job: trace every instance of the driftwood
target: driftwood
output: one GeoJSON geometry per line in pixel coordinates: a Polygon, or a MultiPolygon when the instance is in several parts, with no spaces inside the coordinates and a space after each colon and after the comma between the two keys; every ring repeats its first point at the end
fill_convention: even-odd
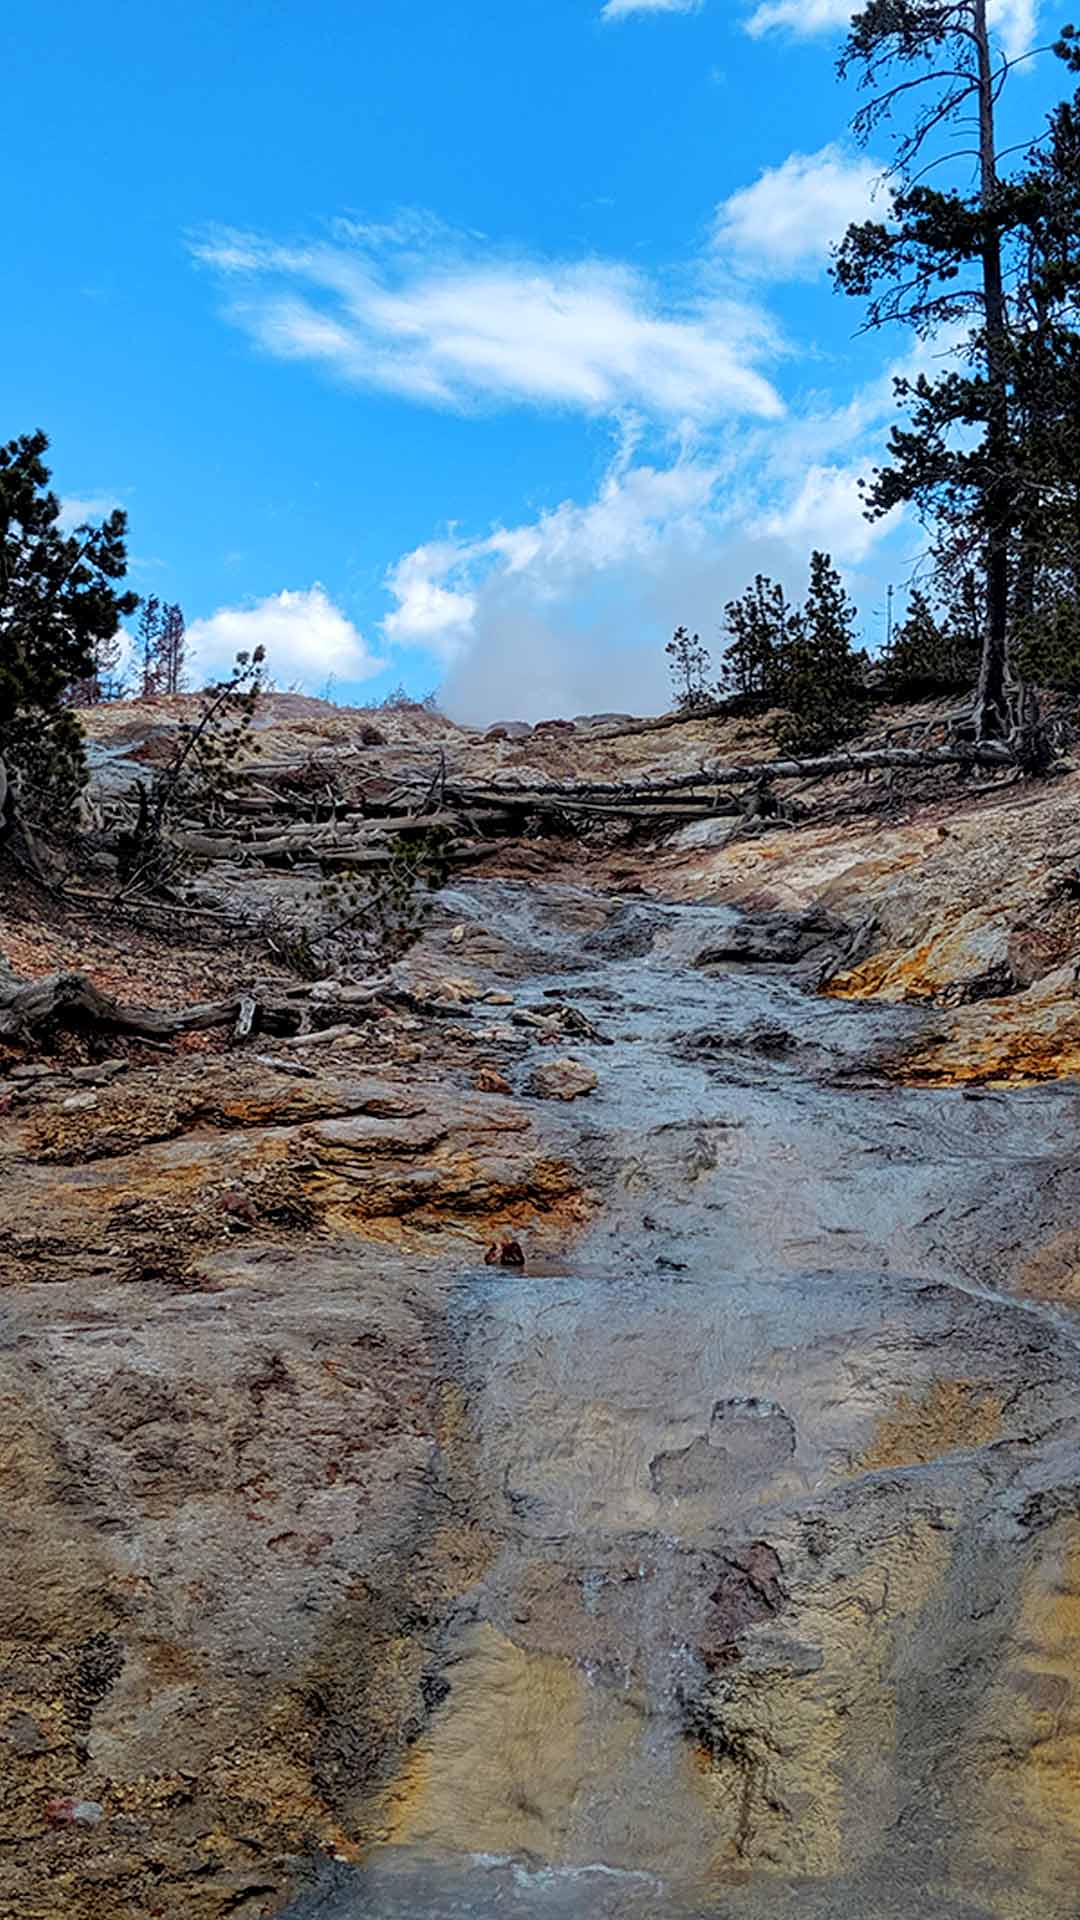
{"type": "Polygon", "coordinates": [[[254,1001],[251,995],[238,994],[224,1001],[193,1006],[176,1013],[122,1004],[100,990],[83,973],[57,973],[29,983],[0,977],[0,1039],[19,1040],[53,1019],[74,1018],[97,1026],[143,1038],[164,1039],[184,1033],[237,1025],[248,1018],[248,1004],[252,1007],[247,1032],[257,1023],[262,1031],[295,1032],[301,1021],[299,1008],[254,1001]]]}

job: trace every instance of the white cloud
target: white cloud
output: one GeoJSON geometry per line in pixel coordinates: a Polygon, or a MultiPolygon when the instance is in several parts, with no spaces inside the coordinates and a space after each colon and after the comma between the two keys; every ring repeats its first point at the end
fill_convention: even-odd
{"type": "Polygon", "coordinates": [[[605,20],[614,20],[637,14],[665,12],[670,13],[687,13],[697,11],[703,0],[606,0],[601,16],[605,20]]]}
{"type": "Polygon", "coordinates": [[[123,502],[115,495],[108,494],[85,496],[63,496],[60,503],[59,528],[66,533],[87,522],[96,524],[110,515],[114,510],[123,506],[123,502]]]}
{"type": "Polygon", "coordinates": [[[890,383],[882,378],[847,408],[790,424],[746,427],[720,450],[690,447],[667,465],[649,463],[628,436],[591,501],[563,503],[528,523],[472,539],[444,538],[419,547],[391,569],[386,583],[397,603],[384,628],[397,643],[439,653],[446,665],[442,702],[454,716],[473,722],[611,709],[656,711],[669,698],[663,644],[676,624],[691,625],[720,656],[717,631],[724,607],[760,570],[783,580],[792,596],[802,595],[810,547],[821,546],[850,572],[866,565],[891,526],[864,520],[857,482],[867,463],[859,453],[873,444],[892,409],[890,383]],[[818,453],[808,466],[807,447],[818,453]]]}
{"type": "Polygon", "coordinates": [[[882,186],[882,166],[871,158],[847,152],[833,142],[812,155],[793,153],[781,165],[765,170],[753,184],[734,193],[718,207],[714,239],[717,247],[749,271],[776,278],[789,278],[816,271],[826,262],[831,245],[840,239],[851,222],[886,212],[888,201],[882,186]]]}
{"type": "Polygon", "coordinates": [[[855,10],[851,0],[763,0],[746,22],[747,31],[755,37],[777,28],[785,28],[802,37],[847,27],[855,10]]]}
{"type": "MultiPolygon", "coordinates": [[[[756,37],[776,29],[785,29],[794,35],[805,38],[818,34],[846,29],[857,7],[849,0],[762,0],[746,22],[747,31],[756,37]]],[[[1034,44],[1040,0],[990,0],[989,18],[1008,57],[1015,58],[1027,51],[1034,44]]]]}
{"type": "Polygon", "coordinates": [[[760,520],[759,529],[763,534],[776,536],[805,554],[816,548],[826,550],[854,565],[863,561],[888,528],[880,522],[869,523],[864,516],[860,480],[866,478],[866,466],[860,462],[853,465],[812,465],[792,498],[760,520]]]}
{"type": "Polygon", "coordinates": [[[475,596],[446,585],[458,572],[458,548],[451,542],[433,542],[422,546],[407,555],[390,570],[386,583],[399,604],[383,624],[388,638],[411,644],[424,643],[443,657],[453,658],[460,637],[469,631],[476,609],[475,596]]]}
{"type": "Polygon", "coordinates": [[[251,652],[260,645],[266,649],[268,671],[279,687],[298,682],[316,690],[331,674],[339,682],[359,681],[371,677],[385,664],[370,651],[362,636],[318,583],[304,590],[279,592],[248,606],[221,608],[210,617],[192,622],[187,631],[190,658],[197,673],[209,676],[229,671],[239,651],[251,652]]]}
{"type": "Polygon", "coordinates": [[[691,301],[675,301],[647,277],[624,265],[594,260],[558,263],[504,260],[429,231],[400,241],[395,230],[350,228],[333,243],[292,248],[232,234],[197,245],[196,256],[219,272],[236,292],[227,312],[266,352],[315,364],[352,385],[388,389],[425,403],[461,407],[476,403],[547,405],[599,416],[637,408],[656,419],[702,421],[736,413],[772,418],[783,412],[780,398],[757,364],[779,350],[775,327],[757,303],[707,290],[691,301]]]}
{"type": "Polygon", "coordinates": [[[1030,50],[1035,44],[1039,7],[1039,0],[995,0],[991,0],[989,16],[999,35],[1003,48],[1009,58],[1015,59],[1030,50]]]}

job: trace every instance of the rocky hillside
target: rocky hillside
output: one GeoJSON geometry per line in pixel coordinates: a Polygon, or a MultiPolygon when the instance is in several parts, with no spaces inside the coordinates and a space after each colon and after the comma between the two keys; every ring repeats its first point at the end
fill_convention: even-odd
{"type": "MultiPolygon", "coordinates": [[[[10,869],[0,904],[0,971],[24,983],[78,970],[133,1021],[69,1011],[0,1037],[3,1512],[0,1915],[25,1920],[252,1920],[259,1915],[724,1914],[799,1919],[1072,1920],[1080,1866],[1080,1199],[1073,1110],[1080,1057],[1080,773],[1029,785],[992,773],[860,771],[782,787],[780,813],[664,799],[639,814],[491,802],[477,821],[457,792],[653,782],[770,753],[760,724],[731,719],[636,727],[619,716],[475,736],[422,709],[363,714],[273,695],[233,800],[155,918],[117,914],[108,855],[65,897],[10,869]],[[259,930],[303,918],[321,862],[393,818],[408,794],[453,818],[452,861],[410,944],[312,980],[259,930]],[[277,797],[303,773],[305,839],[290,850],[277,797]],[[217,1008],[214,1020],[165,1035],[145,1015],[217,1008]]],[[[191,705],[175,699],[88,715],[97,821],[168,755],[191,705]]]]}

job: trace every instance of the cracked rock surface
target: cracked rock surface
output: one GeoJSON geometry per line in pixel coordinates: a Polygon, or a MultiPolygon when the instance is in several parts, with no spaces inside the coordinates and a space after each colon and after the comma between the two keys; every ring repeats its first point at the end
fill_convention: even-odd
{"type": "Polygon", "coordinates": [[[184,1920],[675,1914],[783,1920],[1075,1920],[1080,1854],[1080,1178],[1075,1086],[1065,1077],[982,1092],[917,1069],[990,1006],[872,991],[856,887],[818,907],[618,896],[598,886],[488,879],[450,889],[395,979],[402,1009],[305,1050],[304,1078],[246,1050],[17,1077],[0,1138],[0,1400],[4,1492],[0,1570],[0,1914],[21,1920],[184,1920]],[[588,1098],[532,1097],[570,1059],[588,1098]],[[485,1265],[485,1249],[512,1237],[525,1269],[485,1265]],[[816,970],[822,951],[851,964],[821,995],[816,970]]]}

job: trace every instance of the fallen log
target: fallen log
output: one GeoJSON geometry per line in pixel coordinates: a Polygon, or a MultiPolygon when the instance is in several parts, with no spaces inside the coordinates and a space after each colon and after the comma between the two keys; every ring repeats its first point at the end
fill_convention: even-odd
{"type": "Polygon", "coordinates": [[[0,1039],[23,1039],[51,1020],[74,1016],[93,1025],[143,1038],[162,1039],[185,1033],[235,1025],[248,1014],[248,1002],[253,1006],[247,1031],[257,1022],[261,1031],[292,1033],[300,1026],[300,1009],[259,1001],[247,994],[237,994],[223,1001],[198,1005],[173,1013],[137,1006],[127,1006],[101,991],[85,974],[63,972],[30,982],[0,978],[0,1039]]]}
{"type": "Polygon", "coordinates": [[[534,802],[590,803],[609,799],[628,806],[650,802],[669,795],[686,794],[698,789],[828,778],[841,774],[890,769],[921,771],[952,767],[967,769],[1011,769],[1017,765],[1013,751],[1002,743],[918,749],[884,747],[812,758],[704,766],[686,775],[633,783],[522,783],[468,787],[447,782],[446,798],[457,806],[519,808],[532,809],[534,802]]]}
{"type": "MultiPolygon", "coordinates": [[[[326,869],[367,870],[385,870],[392,864],[390,856],[365,852],[358,854],[347,847],[314,849],[319,865],[326,869]]],[[[505,841],[483,840],[441,850],[439,860],[450,866],[465,866],[482,861],[505,849],[505,841]]]]}
{"type": "MultiPolygon", "coordinates": [[[[387,867],[395,856],[386,843],[392,838],[435,829],[460,832],[465,824],[458,814],[442,813],[423,816],[405,816],[389,821],[372,821],[367,832],[357,833],[351,821],[348,834],[325,827],[302,826],[244,838],[228,833],[176,830],[170,838],[178,850],[206,860],[253,861],[260,862],[307,857],[371,868],[387,867]]],[[[475,816],[479,827],[505,817],[505,807],[480,809],[475,816]]],[[[451,857],[461,860],[469,858],[474,849],[467,845],[453,850],[451,857]]]]}

